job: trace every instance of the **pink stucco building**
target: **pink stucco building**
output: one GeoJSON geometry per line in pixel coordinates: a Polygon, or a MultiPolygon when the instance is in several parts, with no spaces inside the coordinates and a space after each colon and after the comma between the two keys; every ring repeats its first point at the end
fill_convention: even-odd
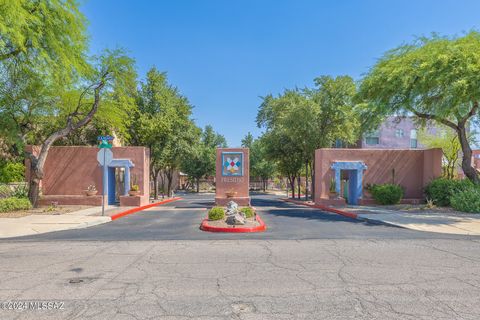
{"type": "MultiPolygon", "coordinates": [[[[97,154],[100,148],[85,146],[54,146],[49,150],[44,169],[44,178],[41,182],[41,193],[40,204],[47,205],[54,203],[69,205],[73,204],[98,206],[102,205],[102,168],[97,161],[97,154]],[[90,185],[94,185],[99,192],[95,195],[88,196],[85,191],[90,185]]],[[[149,184],[149,176],[150,154],[149,149],[142,147],[115,147],[111,148],[113,155],[113,160],[108,166],[105,200],[106,204],[118,204],[122,206],[138,206],[148,204],[150,195],[149,184]],[[139,185],[139,195],[129,195],[128,192],[131,184],[139,185]]],[[[26,165],[26,177],[28,182],[29,172],[29,161],[26,165]]],[[[34,153],[38,152],[38,147],[26,147],[34,153]]]]}
{"type": "MultiPolygon", "coordinates": [[[[371,131],[365,134],[359,144],[359,147],[370,149],[422,149],[425,147],[419,143],[417,135],[419,129],[411,117],[404,117],[390,116],[384,121],[377,130],[371,131]]],[[[428,130],[433,133],[436,131],[435,127],[431,126],[428,130]]]]}
{"type": "Polygon", "coordinates": [[[387,150],[375,149],[317,149],[315,155],[315,187],[314,200],[316,204],[344,204],[345,200],[338,197],[340,190],[340,180],[348,179],[349,204],[368,204],[374,202],[364,188],[368,184],[375,184],[396,183],[404,188],[404,203],[418,203],[424,200],[423,188],[432,180],[442,175],[442,149],[412,150],[391,149],[387,150]],[[330,193],[330,185],[334,178],[337,195],[333,196],[330,193]]]}

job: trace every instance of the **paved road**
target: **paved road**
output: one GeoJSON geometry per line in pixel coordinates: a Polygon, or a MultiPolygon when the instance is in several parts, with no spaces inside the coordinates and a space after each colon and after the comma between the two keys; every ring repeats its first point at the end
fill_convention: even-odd
{"type": "Polygon", "coordinates": [[[64,310],[14,312],[10,310],[0,310],[0,319],[89,319],[93,320],[150,319],[272,319],[413,319],[480,319],[480,243],[472,240],[317,240],[169,241],[67,241],[30,243],[18,242],[0,243],[0,301],[27,301],[38,300],[64,302],[64,310]]]}
{"type": "Polygon", "coordinates": [[[470,239],[466,236],[449,235],[416,231],[382,225],[371,224],[354,220],[338,215],[281,201],[279,197],[268,195],[257,195],[252,197],[252,202],[267,225],[267,231],[263,233],[241,234],[210,233],[199,230],[200,221],[207,215],[207,209],[213,205],[213,195],[204,194],[196,195],[189,194],[184,196],[184,200],[174,202],[130,215],[109,223],[85,229],[62,231],[14,239],[24,241],[73,240],[199,240],[242,239],[292,239],[296,240],[305,239],[428,239],[437,238],[460,239],[470,239]]]}
{"type": "Polygon", "coordinates": [[[380,225],[368,225],[335,215],[284,203],[273,197],[259,196],[253,200],[269,227],[268,233],[241,235],[205,233],[197,229],[211,202],[211,197],[191,196],[185,200],[126,217],[105,225],[82,230],[59,232],[26,238],[0,240],[0,319],[90,319],[94,320],[155,319],[241,319],[281,319],[480,319],[480,237],[457,237],[419,232],[380,225]],[[56,302],[62,304],[63,310],[2,310],[3,302],[31,301],[56,302]]]}

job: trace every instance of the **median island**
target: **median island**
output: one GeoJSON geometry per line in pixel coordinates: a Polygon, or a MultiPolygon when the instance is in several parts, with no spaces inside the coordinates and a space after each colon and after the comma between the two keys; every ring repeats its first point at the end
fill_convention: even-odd
{"type": "Polygon", "coordinates": [[[254,208],[249,206],[243,207],[240,208],[236,202],[230,201],[226,207],[216,206],[210,209],[208,213],[208,217],[204,219],[200,227],[200,230],[214,232],[261,232],[266,230],[266,227],[263,221],[257,214],[254,208]]]}

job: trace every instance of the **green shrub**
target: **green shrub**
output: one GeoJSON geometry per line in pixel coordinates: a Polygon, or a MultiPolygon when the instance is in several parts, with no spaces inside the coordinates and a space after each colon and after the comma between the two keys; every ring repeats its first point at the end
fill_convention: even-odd
{"type": "Polygon", "coordinates": [[[0,199],[0,212],[4,212],[11,211],[29,209],[32,207],[30,202],[27,198],[23,198],[9,197],[11,198],[0,199]]]}
{"type": "Polygon", "coordinates": [[[7,162],[4,166],[0,167],[0,182],[3,183],[19,182],[24,181],[24,177],[25,167],[22,163],[16,162],[7,162]]]}
{"type": "Polygon", "coordinates": [[[441,206],[451,206],[450,199],[453,195],[465,190],[467,190],[471,188],[473,184],[467,179],[461,180],[456,180],[441,178],[434,180],[427,185],[425,189],[425,194],[427,199],[433,200],[436,205],[441,206]]]}
{"type": "Polygon", "coordinates": [[[28,196],[28,187],[25,183],[25,185],[18,185],[15,187],[14,188],[11,194],[11,197],[20,198],[27,198],[28,196]]]}
{"type": "Polygon", "coordinates": [[[377,203],[384,205],[388,205],[395,204],[399,203],[403,196],[403,190],[400,185],[392,184],[383,184],[381,185],[372,185],[369,189],[373,197],[377,203]]]}
{"type": "Polygon", "coordinates": [[[253,208],[249,207],[243,207],[245,208],[241,208],[240,211],[244,213],[246,218],[250,218],[254,216],[255,212],[254,212],[253,208]]]}
{"type": "Polygon", "coordinates": [[[0,199],[2,198],[6,198],[11,196],[12,194],[12,189],[7,185],[0,185],[0,199]]]}
{"type": "Polygon", "coordinates": [[[450,197],[450,201],[451,205],[455,210],[465,212],[476,213],[480,213],[480,188],[472,185],[470,188],[457,192],[450,197]]]}
{"type": "Polygon", "coordinates": [[[225,216],[224,209],[221,207],[213,207],[213,208],[209,210],[208,215],[209,220],[220,220],[224,218],[225,216]]]}

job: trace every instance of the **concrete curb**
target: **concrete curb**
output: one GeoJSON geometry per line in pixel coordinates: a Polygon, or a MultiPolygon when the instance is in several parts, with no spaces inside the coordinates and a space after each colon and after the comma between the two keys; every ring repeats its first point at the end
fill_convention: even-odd
{"type": "MultiPolygon", "coordinates": [[[[213,232],[234,233],[245,233],[264,232],[267,228],[264,222],[258,214],[256,214],[256,219],[259,223],[260,225],[256,227],[231,227],[227,228],[223,227],[218,227],[212,226],[208,224],[208,215],[202,222],[199,228],[203,231],[213,232]]],[[[257,211],[254,207],[255,212],[257,211]]]]}
{"type": "Polygon", "coordinates": [[[124,216],[132,214],[146,209],[156,206],[183,199],[180,197],[174,197],[176,198],[172,198],[165,200],[157,202],[142,206],[134,208],[115,214],[110,217],[112,221],[120,218],[124,216]]]}
{"type": "Polygon", "coordinates": [[[369,218],[361,217],[363,216],[353,213],[326,206],[320,205],[314,205],[291,199],[281,199],[284,201],[306,206],[313,208],[319,209],[325,211],[334,213],[353,219],[366,222],[372,224],[382,225],[399,228],[408,229],[407,227],[387,222],[381,220],[377,220],[369,218]]]}
{"type": "Polygon", "coordinates": [[[359,218],[358,214],[345,211],[326,206],[304,203],[303,202],[291,199],[281,199],[286,202],[290,202],[295,204],[307,206],[313,208],[319,209],[330,212],[334,213],[350,218],[355,219],[359,219],[359,218]]]}

